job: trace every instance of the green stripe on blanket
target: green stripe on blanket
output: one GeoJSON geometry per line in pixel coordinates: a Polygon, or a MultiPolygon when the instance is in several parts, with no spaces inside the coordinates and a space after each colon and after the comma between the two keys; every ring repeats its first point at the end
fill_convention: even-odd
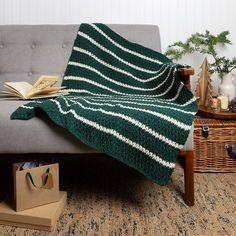
{"type": "Polygon", "coordinates": [[[35,108],[42,108],[54,122],[70,131],[73,135],[86,144],[111,156],[136,169],[152,180],[162,185],[168,184],[176,162],[176,156],[185,143],[197,108],[196,99],[181,82],[176,71],[178,66],[163,55],[157,52],[126,40],[103,24],[81,24],[64,77],[63,86],[67,87],[70,95],[57,97],[56,99],[39,100],[31,102],[18,108],[12,115],[11,119],[29,119],[35,115],[35,108]]]}

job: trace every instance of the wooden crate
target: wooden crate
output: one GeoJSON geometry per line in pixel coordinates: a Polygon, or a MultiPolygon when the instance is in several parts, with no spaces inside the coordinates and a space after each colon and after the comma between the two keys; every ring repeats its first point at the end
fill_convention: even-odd
{"type": "Polygon", "coordinates": [[[236,120],[222,120],[206,118],[196,116],[194,122],[194,168],[195,172],[236,172],[236,158],[230,157],[228,154],[226,146],[227,144],[231,144],[235,145],[234,149],[236,152],[236,120]],[[204,138],[202,134],[202,126],[204,122],[209,125],[208,137],[204,138]]]}

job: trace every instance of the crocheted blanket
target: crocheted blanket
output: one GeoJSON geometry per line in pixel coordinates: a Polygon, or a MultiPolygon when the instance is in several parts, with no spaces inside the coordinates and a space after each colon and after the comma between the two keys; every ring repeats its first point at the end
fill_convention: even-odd
{"type": "Polygon", "coordinates": [[[178,153],[185,143],[197,108],[196,99],[188,89],[184,86],[176,72],[178,66],[163,55],[157,52],[137,44],[128,41],[103,24],[81,24],[73,48],[64,77],[63,86],[66,86],[70,94],[65,96],[60,96],[54,99],[36,100],[20,107],[12,114],[11,119],[29,119],[35,116],[38,108],[44,110],[54,123],[65,128],[84,143],[105,153],[136,169],[155,182],[164,185],[168,184],[173,171],[178,153]]]}

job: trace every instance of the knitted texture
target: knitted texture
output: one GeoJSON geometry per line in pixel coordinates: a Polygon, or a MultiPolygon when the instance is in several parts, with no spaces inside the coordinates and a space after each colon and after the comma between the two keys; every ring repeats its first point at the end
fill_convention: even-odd
{"type": "Polygon", "coordinates": [[[155,182],[164,185],[168,184],[173,171],[178,153],[185,143],[192,125],[193,117],[197,110],[196,99],[192,94],[182,83],[176,71],[178,66],[160,53],[128,41],[103,24],[81,24],[67,67],[63,83],[71,94],[64,96],[60,96],[54,99],[50,99],[33,101],[20,107],[12,114],[11,119],[29,119],[36,115],[36,108],[43,109],[55,123],[67,129],[76,137],[84,143],[109,155],[136,169],[155,182]]]}

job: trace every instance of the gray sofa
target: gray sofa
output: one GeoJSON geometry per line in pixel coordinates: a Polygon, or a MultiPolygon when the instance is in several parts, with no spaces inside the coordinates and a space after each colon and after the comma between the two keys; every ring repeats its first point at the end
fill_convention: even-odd
{"type": "MultiPolygon", "coordinates": [[[[74,40],[79,26],[77,25],[39,25],[35,26],[25,25],[19,25],[17,26],[12,25],[8,26],[0,26],[0,87],[6,81],[27,81],[33,83],[40,75],[47,74],[63,76],[71,51],[74,40]]],[[[43,153],[50,153],[55,154],[60,153],[67,154],[90,153],[96,153],[97,151],[85,145],[75,138],[65,130],[52,123],[46,116],[34,118],[28,121],[14,120],[10,120],[10,115],[15,109],[27,101],[0,101],[0,154],[6,156],[10,154],[43,153]]],[[[109,25],[112,29],[131,41],[139,43],[158,51],[161,51],[159,30],[157,26],[149,25],[109,25]]],[[[191,131],[185,146],[184,155],[190,157],[185,159],[192,165],[193,136],[191,131]]],[[[191,193],[187,193],[190,202],[185,198],[186,204],[193,205],[193,179],[190,180],[189,187],[191,193]]],[[[185,171],[186,176],[191,174],[192,176],[184,179],[189,183],[189,178],[193,178],[192,167],[190,166],[191,173],[185,171]]]]}

